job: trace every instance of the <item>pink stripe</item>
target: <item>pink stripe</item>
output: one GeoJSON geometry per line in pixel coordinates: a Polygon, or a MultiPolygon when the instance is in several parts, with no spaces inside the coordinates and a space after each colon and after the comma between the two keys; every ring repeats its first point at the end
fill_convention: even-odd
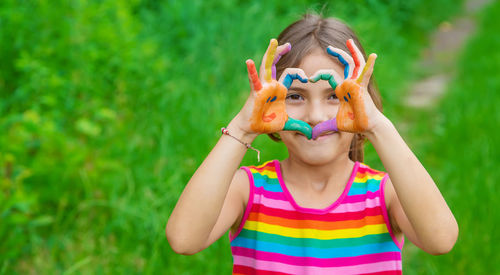
{"type": "MultiPolygon", "coordinates": [[[[375,198],[373,199],[369,199],[365,201],[356,203],[351,203],[341,204],[336,208],[328,212],[330,213],[338,213],[357,212],[365,210],[367,208],[372,208],[380,206],[380,198],[375,198]]],[[[255,194],[253,201],[254,204],[260,204],[265,206],[271,208],[279,209],[289,211],[294,211],[296,210],[289,201],[278,200],[272,199],[255,194]]]]}
{"type": "Polygon", "coordinates": [[[237,230],[233,236],[230,231],[228,235],[230,242],[232,241],[238,236],[242,229],[251,211],[251,209],[253,205],[253,200],[252,200],[255,187],[254,189],[254,183],[253,176],[250,170],[246,167],[242,167],[242,169],[246,172],[249,179],[249,196],[247,204],[244,215],[237,230]]]}
{"type": "Polygon", "coordinates": [[[381,207],[367,208],[365,210],[357,212],[332,213],[322,214],[311,214],[294,211],[290,211],[279,209],[267,207],[261,204],[253,204],[251,211],[253,213],[262,213],[269,216],[273,216],[291,219],[308,220],[330,221],[334,221],[357,220],[362,219],[368,216],[373,216],[382,215],[382,211],[381,207]]]}
{"type": "Polygon", "coordinates": [[[334,258],[323,258],[303,257],[291,256],[277,253],[258,251],[252,249],[241,247],[232,247],[232,254],[238,256],[253,258],[264,261],[274,261],[286,264],[302,266],[331,267],[349,266],[363,264],[387,261],[401,261],[401,256],[400,252],[387,252],[350,257],[334,258]]]}
{"type": "Polygon", "coordinates": [[[253,258],[241,256],[233,256],[234,263],[238,265],[249,266],[257,269],[269,271],[282,272],[294,274],[355,274],[386,271],[397,270],[402,270],[401,261],[388,261],[351,266],[337,267],[326,267],[304,266],[300,266],[282,263],[274,261],[255,260],[253,258]]]}
{"type": "Polygon", "coordinates": [[[261,195],[266,197],[268,198],[282,200],[286,200],[286,198],[282,192],[275,192],[267,191],[262,187],[256,187],[255,190],[255,194],[261,195]]]}
{"type": "Polygon", "coordinates": [[[260,204],[270,208],[272,208],[290,211],[295,211],[295,209],[290,203],[290,202],[283,200],[278,200],[269,198],[255,194],[254,196],[253,203],[256,204],[260,204]]]}
{"type": "Polygon", "coordinates": [[[373,199],[369,199],[365,201],[357,203],[348,203],[342,204],[338,207],[329,213],[340,213],[353,212],[357,212],[365,210],[367,208],[372,208],[380,206],[380,200],[378,197],[373,199]]]}
{"type": "Polygon", "coordinates": [[[367,193],[366,194],[354,195],[347,196],[343,201],[343,203],[351,203],[364,201],[367,199],[372,199],[379,196],[380,191],[373,192],[367,191],[367,193]]]}

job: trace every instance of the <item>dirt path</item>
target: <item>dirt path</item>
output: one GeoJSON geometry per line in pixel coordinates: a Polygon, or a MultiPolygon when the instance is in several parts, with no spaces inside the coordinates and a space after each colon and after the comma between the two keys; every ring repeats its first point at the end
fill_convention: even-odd
{"type": "Polygon", "coordinates": [[[437,30],[432,35],[429,47],[423,51],[421,60],[417,65],[420,71],[426,72],[422,79],[418,80],[411,86],[408,94],[404,101],[407,106],[418,108],[424,108],[433,106],[446,90],[447,85],[455,72],[456,61],[465,43],[474,32],[476,28],[474,19],[474,15],[490,2],[490,0],[466,0],[464,6],[462,14],[451,21],[441,23],[437,30]]]}

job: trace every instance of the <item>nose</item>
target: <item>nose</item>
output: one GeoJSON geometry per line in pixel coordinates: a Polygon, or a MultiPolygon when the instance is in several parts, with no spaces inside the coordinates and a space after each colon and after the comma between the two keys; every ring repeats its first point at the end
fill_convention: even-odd
{"type": "Polygon", "coordinates": [[[329,119],[331,119],[329,116],[331,106],[327,106],[320,100],[311,100],[308,104],[308,108],[306,117],[305,122],[306,122],[312,127],[313,127],[318,124],[329,119]]]}

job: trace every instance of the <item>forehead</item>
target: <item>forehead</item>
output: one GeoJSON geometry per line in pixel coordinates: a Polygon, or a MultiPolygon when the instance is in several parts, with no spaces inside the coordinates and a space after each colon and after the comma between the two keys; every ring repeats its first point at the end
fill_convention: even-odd
{"type": "MultiPolygon", "coordinates": [[[[298,67],[303,70],[308,78],[312,77],[317,71],[322,70],[333,70],[337,73],[336,79],[343,79],[343,74],[344,68],[342,64],[335,58],[329,55],[325,52],[319,51],[321,50],[316,50],[304,57],[298,67]]],[[[320,91],[330,90],[331,86],[329,85],[328,81],[319,81],[315,83],[302,83],[299,81],[293,81],[292,85],[290,89],[299,88],[307,91],[322,90],[320,91]]]]}
{"type": "Polygon", "coordinates": [[[309,77],[319,70],[328,69],[333,69],[339,76],[343,76],[344,67],[337,59],[327,54],[326,51],[316,50],[304,57],[299,65],[299,66],[305,73],[309,77]]]}

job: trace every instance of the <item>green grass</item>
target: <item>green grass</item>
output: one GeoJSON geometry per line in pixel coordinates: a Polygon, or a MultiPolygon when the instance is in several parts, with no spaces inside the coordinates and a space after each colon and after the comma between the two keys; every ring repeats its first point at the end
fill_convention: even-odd
{"type": "Polygon", "coordinates": [[[500,151],[499,146],[500,142],[498,124],[500,117],[498,106],[500,99],[500,51],[500,37],[491,34],[498,32],[497,20],[500,15],[500,2],[486,8],[479,21],[478,32],[470,41],[458,62],[458,71],[445,96],[437,107],[423,112],[410,110],[405,115],[412,125],[408,139],[434,178],[446,199],[459,224],[460,234],[454,249],[448,254],[436,257],[428,255],[412,246],[407,246],[405,252],[406,259],[405,267],[409,274],[498,274],[500,270],[497,264],[500,260],[500,256],[495,247],[500,239],[498,228],[500,221],[500,214],[496,209],[498,202],[497,196],[499,191],[497,181],[500,175],[498,167],[500,151]]]}
{"type": "MultiPolygon", "coordinates": [[[[231,256],[226,236],[205,251],[190,257],[177,255],[169,248],[164,235],[165,224],[186,182],[220,136],[218,129],[228,123],[242,105],[248,92],[248,84],[244,59],[259,59],[269,40],[308,9],[321,9],[322,4],[316,1],[296,1],[294,5],[283,2],[261,1],[191,1],[189,5],[179,1],[20,1],[4,0],[0,5],[0,273],[92,273],[213,274],[231,272],[231,256]]],[[[408,82],[414,79],[412,66],[432,29],[458,11],[457,2],[448,0],[430,1],[354,1],[332,3],[326,13],[347,20],[358,33],[367,52],[378,52],[376,74],[389,118],[400,119],[397,106],[408,82]],[[438,12],[427,12],[434,4],[443,8],[438,12]]],[[[467,180],[479,179],[476,172],[467,174],[452,155],[448,166],[437,157],[464,147],[463,142],[446,143],[445,120],[432,126],[435,132],[419,131],[415,136],[441,145],[425,144],[416,148],[439,177],[438,182],[447,182],[455,165],[467,180]]],[[[473,257],[465,253],[479,244],[464,241],[443,262],[419,253],[412,253],[405,261],[408,271],[454,269],[450,262],[479,263],[493,247],[479,242],[485,249],[473,257]]],[[[460,204],[473,190],[455,190],[450,188],[443,190],[460,220],[474,219],[476,212],[460,204]]],[[[284,148],[263,136],[257,139],[254,146],[262,150],[264,159],[287,157],[284,148]]],[[[252,152],[245,157],[243,164],[256,163],[252,152]]],[[[377,163],[376,155],[371,151],[366,158],[368,163],[377,163]]],[[[485,80],[485,85],[495,89],[494,80],[485,80]]],[[[492,155],[494,143],[489,143],[487,152],[492,155]]]]}

